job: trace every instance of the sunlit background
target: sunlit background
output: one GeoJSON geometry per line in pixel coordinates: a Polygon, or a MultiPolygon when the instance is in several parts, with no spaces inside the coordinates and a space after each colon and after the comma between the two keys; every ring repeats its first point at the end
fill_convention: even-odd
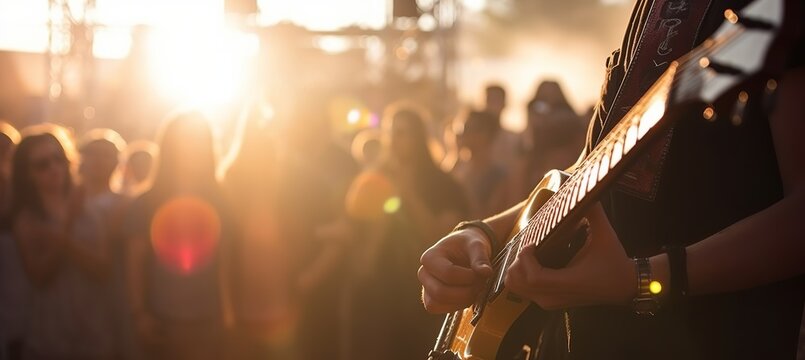
{"type": "Polygon", "coordinates": [[[370,126],[376,121],[378,104],[395,97],[392,90],[383,100],[367,96],[367,88],[380,86],[419,89],[440,117],[449,117],[463,104],[477,104],[481,99],[483,86],[490,82],[500,83],[509,91],[509,106],[503,116],[504,126],[514,130],[524,129],[523,109],[541,79],[557,79],[565,86],[570,102],[581,113],[597,99],[605,56],[616,47],[631,4],[625,0],[524,1],[520,0],[389,0],[299,1],[261,0],[253,2],[214,0],[0,0],[0,65],[5,90],[0,90],[0,103],[29,105],[0,115],[23,123],[53,117],[81,129],[105,124],[111,118],[123,125],[121,131],[149,137],[154,127],[131,125],[158,116],[158,110],[116,111],[127,96],[155,102],[160,111],[179,104],[195,106],[219,114],[245,100],[259,98],[280,107],[291,72],[298,87],[345,88],[353,105],[340,111],[347,127],[370,126]],[[10,88],[23,89],[12,94],[10,88]]]}

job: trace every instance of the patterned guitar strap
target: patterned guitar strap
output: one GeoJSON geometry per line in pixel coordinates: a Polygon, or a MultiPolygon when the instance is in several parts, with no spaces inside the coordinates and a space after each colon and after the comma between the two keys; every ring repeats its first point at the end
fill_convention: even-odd
{"type": "MultiPolygon", "coordinates": [[[[600,114],[601,123],[593,125],[601,131],[597,134],[593,133],[596,144],[606,135],[666,70],[671,62],[692,50],[712,0],[638,0],[626,36],[634,35],[632,39],[626,39],[624,48],[614,54],[608,61],[608,67],[615,72],[608,81],[604,112],[600,114]],[[629,63],[618,66],[616,57],[624,58],[624,54],[630,54],[629,63]],[[616,90],[613,97],[609,90],[616,90]]],[[[656,194],[663,162],[669,147],[673,128],[662,139],[651,146],[619,180],[616,185],[619,190],[652,202],[656,194]]],[[[571,326],[567,311],[551,312],[539,336],[536,348],[532,355],[533,360],[547,360],[568,359],[572,349],[571,326]]]]}

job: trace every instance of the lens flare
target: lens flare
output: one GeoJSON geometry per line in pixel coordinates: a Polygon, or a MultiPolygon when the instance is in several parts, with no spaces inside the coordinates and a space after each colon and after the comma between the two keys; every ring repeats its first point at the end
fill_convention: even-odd
{"type": "Polygon", "coordinates": [[[169,269],[183,275],[188,275],[209,264],[214,257],[220,239],[221,225],[220,219],[215,209],[207,202],[196,197],[176,197],[161,206],[156,212],[151,223],[150,229],[152,246],[159,261],[169,269]]]}
{"type": "Polygon", "coordinates": [[[401,206],[401,200],[398,196],[394,196],[389,198],[384,202],[383,207],[385,213],[390,214],[396,213],[400,208],[401,206]]]}
{"type": "Polygon", "coordinates": [[[348,96],[338,96],[331,100],[329,104],[329,112],[330,120],[334,130],[338,133],[343,134],[353,134],[358,131],[368,127],[372,127],[372,113],[369,109],[362,101],[357,98],[348,96]]]}
{"type": "Polygon", "coordinates": [[[658,281],[652,281],[649,285],[649,290],[651,293],[656,295],[657,294],[661,293],[662,289],[662,284],[658,281]]]}
{"type": "Polygon", "coordinates": [[[399,197],[397,197],[395,187],[385,175],[376,171],[369,171],[358,176],[353,183],[347,195],[346,206],[347,212],[351,217],[362,220],[377,220],[381,218],[386,214],[395,212],[399,205],[399,197]],[[396,207],[394,206],[395,198],[397,203],[396,207]]]}

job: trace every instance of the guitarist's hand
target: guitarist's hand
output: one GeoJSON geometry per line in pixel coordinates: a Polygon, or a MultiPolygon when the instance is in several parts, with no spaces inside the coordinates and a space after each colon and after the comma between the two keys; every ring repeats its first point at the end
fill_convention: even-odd
{"type": "Polygon", "coordinates": [[[581,306],[601,304],[627,304],[636,294],[636,276],[634,262],[628,257],[601,206],[597,203],[589,212],[581,225],[582,229],[588,226],[587,241],[566,268],[554,269],[543,267],[536,257],[535,246],[528,246],[522,250],[507,272],[505,280],[506,287],[511,291],[533,301],[545,309],[550,310],[581,306]]]}
{"type": "Polygon", "coordinates": [[[421,266],[418,272],[418,277],[423,286],[423,302],[427,311],[431,313],[444,313],[465,308],[472,304],[483,289],[488,279],[494,272],[490,261],[491,245],[482,231],[472,228],[468,228],[447,235],[424,253],[421,258],[421,266]]]}

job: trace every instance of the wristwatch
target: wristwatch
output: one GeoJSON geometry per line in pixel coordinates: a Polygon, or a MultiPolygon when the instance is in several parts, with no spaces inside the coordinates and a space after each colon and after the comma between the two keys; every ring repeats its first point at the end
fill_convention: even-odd
{"type": "Polygon", "coordinates": [[[655,314],[660,307],[659,296],[662,291],[662,285],[657,281],[653,280],[649,260],[646,258],[634,258],[636,268],[638,292],[636,297],[633,300],[633,307],[636,314],[644,316],[651,316],[655,314]]]}

